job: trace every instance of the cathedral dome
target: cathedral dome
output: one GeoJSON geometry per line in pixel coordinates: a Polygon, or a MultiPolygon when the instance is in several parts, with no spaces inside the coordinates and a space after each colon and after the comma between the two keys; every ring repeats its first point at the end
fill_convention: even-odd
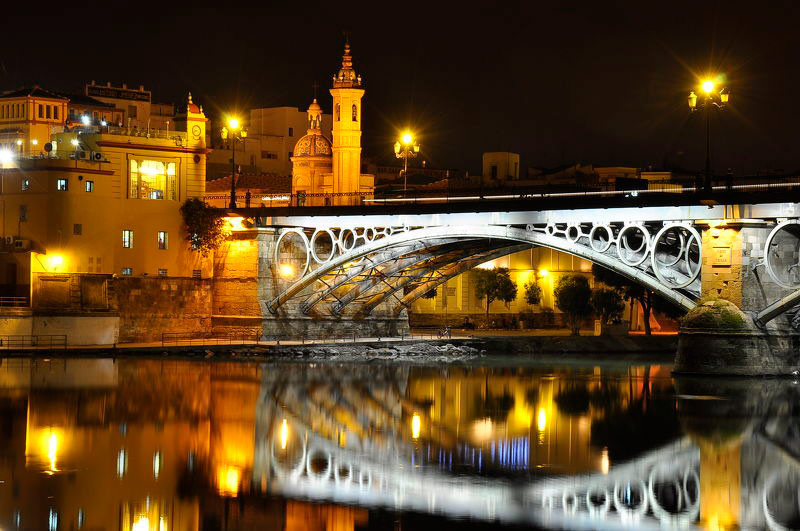
{"type": "Polygon", "coordinates": [[[295,145],[292,155],[295,157],[300,156],[332,156],[332,146],[330,141],[321,134],[311,133],[300,138],[295,145]]]}

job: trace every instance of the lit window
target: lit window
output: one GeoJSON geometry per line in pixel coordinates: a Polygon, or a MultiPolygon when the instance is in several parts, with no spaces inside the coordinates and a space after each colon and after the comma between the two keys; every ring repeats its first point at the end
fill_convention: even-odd
{"type": "Polygon", "coordinates": [[[44,118],[44,111],[43,106],[44,105],[40,104],[38,106],[38,117],[40,118],[44,118]]]}
{"type": "Polygon", "coordinates": [[[68,189],[68,179],[58,179],[57,182],[57,190],[60,191],[67,191],[68,189]]]}
{"type": "Polygon", "coordinates": [[[123,248],[133,248],[133,230],[127,229],[122,231],[122,244],[123,248]]]}
{"type": "Polygon", "coordinates": [[[159,231],[157,237],[158,249],[162,250],[166,250],[168,247],[168,236],[167,232],[163,231],[159,231]]]}
{"type": "Polygon", "coordinates": [[[133,269],[130,267],[125,267],[121,269],[121,274],[124,276],[132,276],[133,269]]]}
{"type": "Polygon", "coordinates": [[[25,222],[28,218],[27,213],[28,215],[28,210],[27,205],[20,205],[19,210],[19,221],[21,222],[25,222]]]}
{"type": "Polygon", "coordinates": [[[159,269],[158,270],[158,275],[161,276],[165,277],[168,276],[168,270],[166,269],[161,268],[159,269]]]}
{"type": "Polygon", "coordinates": [[[357,106],[358,105],[354,104],[352,106],[352,121],[356,122],[357,120],[358,122],[358,111],[357,106]]]}
{"type": "Polygon", "coordinates": [[[90,180],[86,180],[88,181],[85,181],[85,191],[88,192],[93,192],[94,190],[94,182],[90,180]]]}
{"type": "Polygon", "coordinates": [[[81,235],[82,233],[82,224],[74,224],[73,227],[73,234],[76,235],[81,235]]]}
{"type": "Polygon", "coordinates": [[[177,166],[175,162],[165,162],[149,160],[131,160],[129,166],[129,199],[162,199],[177,200],[177,166]]]}

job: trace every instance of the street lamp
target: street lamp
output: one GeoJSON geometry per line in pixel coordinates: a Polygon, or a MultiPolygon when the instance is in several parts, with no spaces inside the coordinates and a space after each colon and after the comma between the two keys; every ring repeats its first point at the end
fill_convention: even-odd
{"type": "Polygon", "coordinates": [[[401,139],[395,142],[394,147],[395,157],[404,159],[404,168],[403,172],[404,180],[404,194],[407,190],[407,175],[408,159],[416,157],[421,147],[416,143],[411,133],[407,131],[402,134],[401,139]]]}
{"type": "Polygon", "coordinates": [[[704,193],[710,193],[712,190],[712,181],[710,151],[710,114],[713,108],[721,110],[725,108],[729,100],[730,94],[726,87],[721,88],[718,92],[715,82],[710,79],[702,80],[700,91],[703,95],[702,101],[698,104],[698,97],[693,90],[689,92],[688,99],[688,104],[692,113],[701,108],[705,111],[706,129],[706,154],[705,173],[703,187],[704,193]]]}
{"type": "Polygon", "coordinates": [[[244,142],[247,135],[247,130],[241,127],[240,120],[232,116],[228,121],[227,127],[221,128],[221,137],[224,142],[230,139],[232,152],[231,162],[232,164],[230,200],[229,208],[236,209],[236,177],[235,154],[235,148],[236,142],[244,142]]]}

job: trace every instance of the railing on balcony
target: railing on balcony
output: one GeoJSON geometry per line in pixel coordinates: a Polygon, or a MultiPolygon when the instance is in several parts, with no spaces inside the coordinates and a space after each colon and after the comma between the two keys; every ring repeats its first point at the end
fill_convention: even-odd
{"type": "Polygon", "coordinates": [[[27,349],[43,349],[48,350],[56,348],[66,350],[67,346],[67,335],[0,335],[0,350],[27,349]]]}

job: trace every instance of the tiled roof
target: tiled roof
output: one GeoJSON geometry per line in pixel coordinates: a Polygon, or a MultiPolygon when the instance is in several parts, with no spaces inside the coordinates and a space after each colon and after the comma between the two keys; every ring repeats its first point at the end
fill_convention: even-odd
{"type": "Polygon", "coordinates": [[[81,105],[85,105],[94,107],[98,107],[115,108],[114,104],[103,102],[92,97],[80,94],[65,94],[63,97],[68,99],[72,103],[81,105]]]}
{"type": "Polygon", "coordinates": [[[5,92],[0,95],[0,99],[25,97],[29,96],[56,99],[69,99],[64,96],[51,91],[49,91],[37,86],[32,87],[27,87],[12,91],[5,92]]]}
{"type": "MultiPolygon", "coordinates": [[[[272,174],[262,175],[251,175],[245,174],[239,176],[236,183],[237,189],[241,191],[251,190],[263,193],[291,193],[291,177],[272,174]]],[[[231,183],[230,175],[206,182],[206,193],[220,193],[230,191],[231,183]]]]}

